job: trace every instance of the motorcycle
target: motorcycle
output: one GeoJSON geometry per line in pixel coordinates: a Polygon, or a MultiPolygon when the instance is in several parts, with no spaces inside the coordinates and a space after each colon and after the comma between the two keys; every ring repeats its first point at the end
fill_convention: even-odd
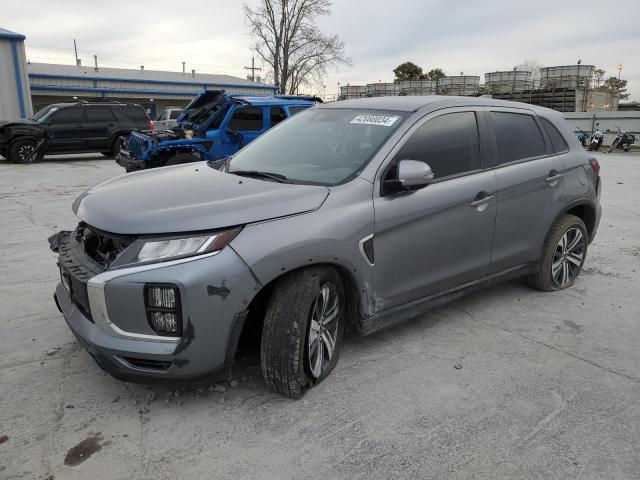
{"type": "Polygon", "coordinates": [[[580,131],[576,134],[579,141],[584,148],[587,148],[587,144],[588,134],[579,127],[575,127],[580,131]]]}
{"type": "Polygon", "coordinates": [[[613,152],[616,148],[627,152],[635,145],[635,136],[621,130],[620,127],[616,127],[618,130],[617,136],[613,141],[609,149],[609,153],[613,152]]]}
{"type": "Polygon", "coordinates": [[[590,151],[598,151],[602,144],[605,136],[603,132],[599,130],[599,123],[594,124],[596,128],[593,132],[590,137],[588,149],[590,151]]]}

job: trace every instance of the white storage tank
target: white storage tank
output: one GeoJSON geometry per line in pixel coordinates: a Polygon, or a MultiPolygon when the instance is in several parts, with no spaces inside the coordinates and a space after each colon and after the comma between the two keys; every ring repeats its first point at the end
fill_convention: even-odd
{"type": "Polygon", "coordinates": [[[367,87],[363,85],[348,85],[344,86],[340,86],[340,93],[341,99],[345,99],[345,100],[365,97],[367,92],[367,87]]]}
{"type": "Polygon", "coordinates": [[[409,96],[432,95],[436,93],[436,81],[430,80],[412,80],[410,81],[405,81],[399,82],[399,94],[409,96]]]}
{"type": "Polygon", "coordinates": [[[467,76],[461,75],[459,76],[450,76],[441,78],[438,83],[438,89],[439,93],[445,95],[468,96],[477,95],[479,88],[479,76],[467,76]]]}
{"type": "Polygon", "coordinates": [[[24,44],[25,36],[0,28],[0,119],[10,119],[27,118],[32,115],[32,105],[26,63],[24,44]]]}
{"type": "Polygon", "coordinates": [[[367,96],[371,97],[390,96],[398,95],[400,90],[398,83],[382,83],[380,82],[378,83],[367,84],[367,96]]]}
{"type": "Polygon", "coordinates": [[[542,68],[540,71],[541,76],[540,81],[540,89],[546,89],[589,88],[595,67],[592,65],[579,65],[558,66],[542,68]]]}
{"type": "Polygon", "coordinates": [[[493,72],[485,73],[485,85],[489,92],[491,93],[519,92],[531,88],[531,72],[527,71],[497,71],[493,72]]]}

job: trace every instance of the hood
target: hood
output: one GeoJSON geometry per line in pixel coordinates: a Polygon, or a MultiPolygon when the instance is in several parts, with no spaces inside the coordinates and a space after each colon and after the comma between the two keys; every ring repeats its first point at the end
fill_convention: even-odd
{"type": "Polygon", "coordinates": [[[38,126],[41,125],[37,122],[29,119],[13,119],[11,120],[0,120],[0,129],[8,125],[14,125],[18,126],[19,125],[38,126]]]}
{"type": "Polygon", "coordinates": [[[156,234],[218,229],[302,213],[320,208],[330,190],[322,186],[285,184],[233,175],[215,170],[203,162],[161,168],[153,169],[123,175],[102,183],[88,190],[74,201],[73,210],[81,220],[98,229],[117,234],[156,234]]]}
{"type": "Polygon", "coordinates": [[[195,96],[177,119],[177,124],[183,127],[198,130],[205,130],[217,115],[222,113],[227,105],[232,102],[224,90],[206,90],[195,96]]]}

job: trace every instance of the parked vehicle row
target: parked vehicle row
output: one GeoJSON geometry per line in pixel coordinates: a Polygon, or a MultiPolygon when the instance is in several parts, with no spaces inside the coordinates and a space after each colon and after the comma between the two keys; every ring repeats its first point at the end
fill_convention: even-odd
{"type": "MultiPolygon", "coordinates": [[[[93,187],[76,199],[72,207],[80,221],[73,231],[63,231],[49,239],[58,256],[61,278],[54,297],[71,330],[99,364],[117,378],[142,382],[228,378],[238,344],[248,332],[258,332],[261,344],[261,369],[267,385],[274,391],[295,399],[327,377],[337,364],[346,327],[365,335],[410,318],[471,291],[523,275],[532,287],[547,292],[571,287],[579,275],[599,223],[601,186],[598,161],[585,152],[560,114],[544,108],[491,99],[430,96],[369,98],[312,106],[251,142],[226,161],[222,172],[217,162],[181,165],[120,176],[93,187]]],[[[236,99],[226,99],[230,111],[256,107],[236,99]]],[[[245,115],[244,126],[257,118],[245,115]]],[[[193,109],[184,118],[196,120],[193,109]]]]}
{"type": "Polygon", "coordinates": [[[50,105],[37,112],[31,119],[0,122],[0,155],[11,161],[21,163],[33,163],[41,160],[45,154],[101,153],[111,156],[120,151],[120,139],[136,130],[153,128],[153,123],[141,105],[117,102],[97,102],[75,101],[50,105]]]}

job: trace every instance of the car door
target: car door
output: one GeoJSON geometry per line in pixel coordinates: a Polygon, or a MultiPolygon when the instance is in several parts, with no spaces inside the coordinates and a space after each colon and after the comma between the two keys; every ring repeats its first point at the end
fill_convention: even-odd
{"type": "Polygon", "coordinates": [[[493,273],[535,261],[539,258],[544,241],[551,223],[563,204],[565,181],[563,177],[564,166],[561,155],[555,155],[550,142],[534,113],[525,109],[493,109],[487,114],[493,133],[493,145],[497,166],[495,170],[498,184],[496,230],[492,256],[491,272],[493,273]]]}
{"type": "Polygon", "coordinates": [[[231,155],[250,142],[262,134],[265,129],[265,113],[263,107],[253,106],[235,105],[223,132],[223,156],[231,155]]]}
{"type": "Polygon", "coordinates": [[[117,124],[115,117],[108,106],[87,106],[85,109],[86,119],[85,134],[87,139],[88,149],[94,151],[110,151],[112,142],[111,133],[117,124]]]}
{"type": "Polygon", "coordinates": [[[387,195],[382,191],[374,196],[375,223],[373,240],[374,252],[374,275],[376,310],[382,310],[421,298],[439,294],[487,275],[489,269],[496,211],[495,193],[497,186],[494,171],[482,169],[484,148],[480,133],[487,130],[481,112],[468,109],[449,109],[431,114],[412,127],[392,153],[391,161],[380,176],[380,182],[395,176],[394,164],[405,159],[424,161],[430,165],[435,175],[433,183],[416,191],[387,195]]]}
{"type": "Polygon", "coordinates": [[[87,140],[85,135],[86,119],[84,108],[79,106],[61,108],[49,116],[45,124],[46,132],[48,140],[47,153],[66,153],[86,151],[87,147],[87,140]]]}

